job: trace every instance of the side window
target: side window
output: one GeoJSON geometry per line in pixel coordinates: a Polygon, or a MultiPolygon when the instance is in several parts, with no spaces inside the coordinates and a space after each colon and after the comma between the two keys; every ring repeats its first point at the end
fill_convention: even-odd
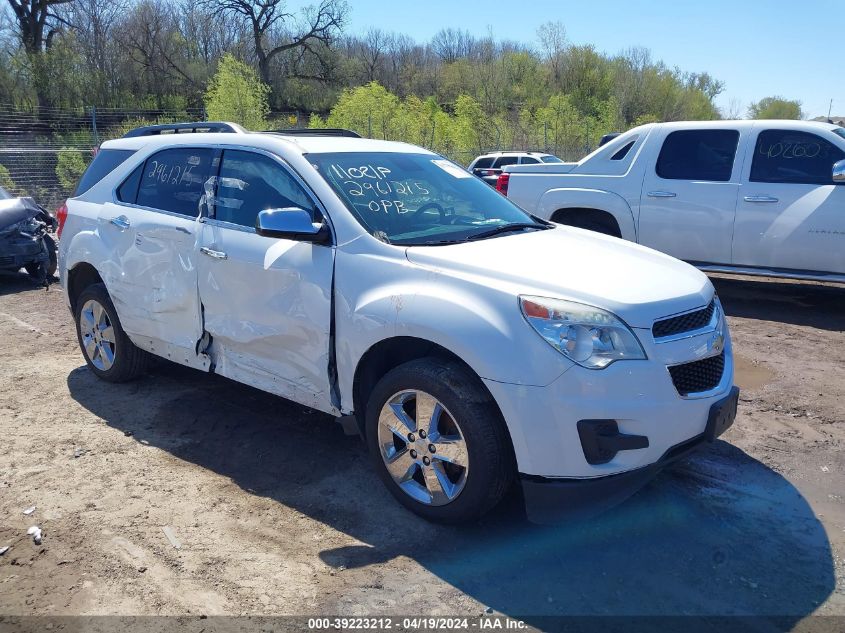
{"type": "Polygon", "coordinates": [[[739,132],[735,130],[710,130],[683,130],[670,133],[665,140],[657,161],[656,172],[659,177],[666,179],[724,182],[729,181],[731,174],[739,138],[739,132]]]}
{"type": "Polygon", "coordinates": [[[140,183],[137,196],[137,204],[153,208],[172,212],[191,217],[198,217],[200,203],[205,193],[205,185],[210,175],[213,150],[209,148],[187,148],[179,147],[158,152],[147,159],[140,177],[140,183]]]}
{"type": "Polygon", "coordinates": [[[127,177],[117,190],[117,197],[120,201],[134,204],[136,201],[141,178],[145,165],[143,162],[127,177]]]}
{"type": "Polygon", "coordinates": [[[521,160],[521,164],[538,164],[541,162],[535,158],[531,157],[524,156],[521,160]]]}
{"type": "Polygon", "coordinates": [[[485,158],[480,158],[474,163],[473,169],[480,169],[489,168],[493,165],[494,157],[483,157],[485,158]]]}
{"type": "Polygon", "coordinates": [[[502,156],[497,159],[494,166],[496,168],[501,168],[508,165],[514,165],[518,163],[518,156],[502,156]]]}
{"type": "Polygon", "coordinates": [[[278,163],[269,157],[256,153],[227,149],[224,153],[218,183],[214,217],[219,220],[254,228],[258,213],[263,210],[290,207],[300,207],[310,212],[314,218],[318,214],[311,199],[293,177],[278,163]]]}
{"type": "Polygon", "coordinates": [[[812,184],[824,185],[833,184],[832,167],[835,162],[845,159],[845,152],[819,136],[810,133],[786,130],[764,130],[758,136],[750,173],[750,180],[754,182],[812,184]]]}

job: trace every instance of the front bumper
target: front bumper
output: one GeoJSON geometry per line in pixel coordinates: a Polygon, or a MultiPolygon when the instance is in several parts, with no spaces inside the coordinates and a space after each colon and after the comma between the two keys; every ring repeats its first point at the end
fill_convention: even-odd
{"type": "Polygon", "coordinates": [[[659,460],[647,466],[609,476],[583,479],[546,478],[526,475],[520,476],[527,516],[530,521],[541,524],[555,524],[568,519],[594,516],[624,501],[639,490],[668,465],[686,456],[707,442],[712,442],[732,425],[735,417],[739,391],[738,387],[732,387],[728,395],[711,405],[707,423],[702,433],[667,450],[659,460]]]}

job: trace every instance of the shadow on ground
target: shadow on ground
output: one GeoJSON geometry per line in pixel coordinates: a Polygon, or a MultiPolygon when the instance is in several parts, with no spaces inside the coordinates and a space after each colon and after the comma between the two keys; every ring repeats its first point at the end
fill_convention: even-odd
{"type": "Polygon", "coordinates": [[[845,331],[845,286],[800,283],[766,278],[754,279],[730,277],[710,277],[717,291],[728,316],[780,322],[834,331],[845,331]]]}
{"type": "Polygon", "coordinates": [[[325,563],[350,570],[388,561],[401,555],[414,559],[439,578],[495,610],[549,628],[539,616],[564,614],[783,615],[792,623],[812,612],[834,589],[833,561],[825,531],[804,499],[786,479],[733,446],[720,442],[669,470],[625,504],[597,518],[557,528],[536,527],[525,522],[517,494],[483,523],[459,528],[425,524],[399,506],[377,480],[359,438],[346,436],[332,419],[252,388],[175,366],[163,365],[139,382],[114,386],[99,381],[83,366],[67,377],[71,396],[111,426],[236,482],[243,490],[275,500],[367,544],[320,552],[325,563]],[[154,393],[162,404],[152,411],[143,402],[154,393]]]}
{"type": "MultiPolygon", "coordinates": [[[[0,270],[0,296],[35,290],[44,290],[44,286],[25,272],[20,272],[4,270],[0,270]]],[[[53,290],[60,290],[58,283],[58,277],[51,279],[51,285],[55,284],[53,290]]]]}

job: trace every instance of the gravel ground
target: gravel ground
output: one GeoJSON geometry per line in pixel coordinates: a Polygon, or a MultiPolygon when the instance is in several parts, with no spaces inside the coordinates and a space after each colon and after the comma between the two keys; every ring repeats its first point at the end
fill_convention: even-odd
{"type": "Polygon", "coordinates": [[[484,523],[459,529],[420,523],[391,499],[370,467],[362,443],[324,415],[224,379],[165,364],[137,382],[116,386],[99,381],[85,368],[59,287],[34,289],[24,276],[0,276],[0,546],[12,546],[0,559],[0,615],[141,614],[313,614],[478,615],[486,610],[522,618],[559,614],[778,614],[796,621],[812,613],[845,614],[845,287],[740,278],[713,278],[728,313],[738,359],[738,381],[743,391],[737,423],[720,441],[670,469],[625,504],[597,518],[551,529],[525,523],[516,495],[484,523]],[[44,532],[39,546],[25,532],[36,523],[44,532]]]}

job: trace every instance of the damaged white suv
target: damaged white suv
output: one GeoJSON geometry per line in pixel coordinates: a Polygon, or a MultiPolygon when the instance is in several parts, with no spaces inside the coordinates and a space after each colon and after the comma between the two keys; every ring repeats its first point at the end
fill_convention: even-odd
{"type": "Polygon", "coordinates": [[[96,376],[119,382],[142,375],[152,355],[230,378],[336,416],[355,416],[383,482],[400,502],[426,519],[455,522],[474,519],[494,506],[519,479],[530,518],[549,522],[575,509],[606,506],[630,495],[663,465],[722,433],[734,420],[737,401],[730,340],[721,306],[707,277],[693,267],[650,249],[592,232],[551,224],[534,218],[457,165],[418,146],[360,138],[343,130],[249,133],[230,123],[146,127],[103,145],[77,193],[61,212],[60,275],[85,359],[96,376]]]}

